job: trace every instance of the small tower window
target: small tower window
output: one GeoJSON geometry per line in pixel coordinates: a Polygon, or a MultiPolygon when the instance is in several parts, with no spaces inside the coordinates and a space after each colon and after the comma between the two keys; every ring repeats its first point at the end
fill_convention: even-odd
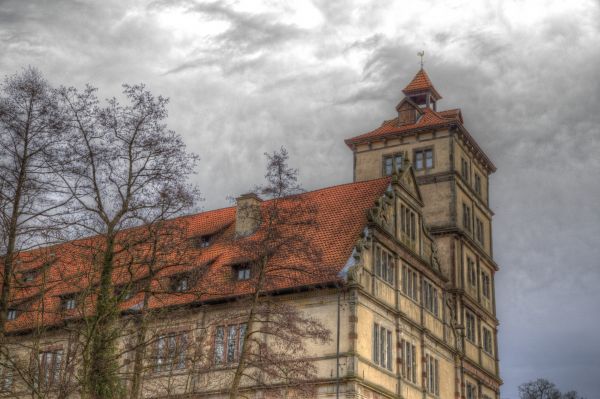
{"type": "Polygon", "coordinates": [[[399,172],[402,168],[403,159],[402,154],[393,154],[384,156],[383,160],[384,169],[383,171],[385,176],[389,176],[393,174],[395,170],[399,172]]]}
{"type": "Polygon", "coordinates": [[[468,162],[464,159],[466,158],[461,158],[461,174],[465,181],[469,182],[469,167],[468,162]]]}
{"type": "Polygon", "coordinates": [[[414,166],[416,170],[433,169],[433,148],[429,148],[415,151],[415,162],[414,166]]]}
{"type": "Polygon", "coordinates": [[[477,173],[475,173],[474,178],[474,188],[477,194],[480,195],[481,195],[481,176],[477,173]]]}

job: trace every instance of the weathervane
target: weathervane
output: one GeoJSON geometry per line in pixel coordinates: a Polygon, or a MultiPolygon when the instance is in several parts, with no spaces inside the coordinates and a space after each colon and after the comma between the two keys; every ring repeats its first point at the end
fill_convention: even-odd
{"type": "Polygon", "coordinates": [[[423,58],[425,53],[424,50],[421,51],[416,54],[420,57],[420,63],[421,69],[423,69],[424,61],[423,63],[423,58]]]}

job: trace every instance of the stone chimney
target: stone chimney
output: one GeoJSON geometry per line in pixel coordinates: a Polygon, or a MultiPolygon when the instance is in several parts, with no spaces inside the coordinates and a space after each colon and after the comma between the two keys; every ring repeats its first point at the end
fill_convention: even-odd
{"type": "Polygon", "coordinates": [[[248,193],[236,198],[236,227],[235,225],[236,236],[243,237],[253,234],[258,228],[261,222],[261,218],[260,205],[262,201],[259,196],[253,193],[248,193]]]}

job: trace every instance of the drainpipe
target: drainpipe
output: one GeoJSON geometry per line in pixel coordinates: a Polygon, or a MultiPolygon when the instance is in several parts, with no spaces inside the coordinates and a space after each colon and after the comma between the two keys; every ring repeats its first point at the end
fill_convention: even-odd
{"type": "Polygon", "coordinates": [[[339,360],[340,352],[340,313],[341,291],[341,287],[338,288],[337,309],[337,321],[336,344],[336,399],[339,399],[340,377],[340,358],[339,360]]]}

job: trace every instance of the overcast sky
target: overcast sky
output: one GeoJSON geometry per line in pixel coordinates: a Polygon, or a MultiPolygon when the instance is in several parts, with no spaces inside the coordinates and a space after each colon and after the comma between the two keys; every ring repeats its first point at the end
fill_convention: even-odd
{"type": "Polygon", "coordinates": [[[491,205],[495,212],[494,255],[500,266],[497,282],[501,369],[505,383],[501,397],[516,399],[518,383],[545,376],[564,390],[575,389],[590,399],[600,398],[600,89],[600,2],[588,1],[347,1],[325,0],[283,2],[267,1],[80,1],[52,0],[44,1],[0,0],[0,74],[11,74],[28,65],[37,66],[53,84],[81,86],[88,81],[99,88],[101,97],[118,95],[121,83],[145,82],[153,92],[171,97],[169,124],[202,159],[197,181],[203,193],[205,210],[227,205],[226,196],[239,194],[261,181],[264,167],[263,152],[286,146],[307,190],[347,182],[352,179],[352,155],[342,140],[370,130],[394,115],[394,107],[401,98],[401,90],[418,70],[417,50],[426,50],[425,67],[443,98],[439,108],[462,107],[467,128],[499,168],[491,181],[491,205]]]}

